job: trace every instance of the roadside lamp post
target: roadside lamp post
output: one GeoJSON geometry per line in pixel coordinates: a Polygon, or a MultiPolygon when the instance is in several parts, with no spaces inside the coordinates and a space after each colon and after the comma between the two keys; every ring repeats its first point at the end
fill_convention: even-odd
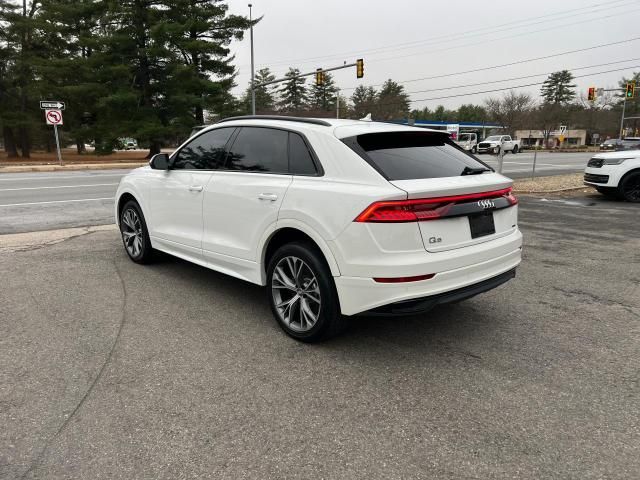
{"type": "Polygon", "coordinates": [[[253,35],[252,12],[252,3],[248,4],[249,10],[249,16],[251,24],[250,27],[250,39],[251,61],[251,95],[252,115],[256,115],[255,94],[255,81],[254,58],[254,44],[253,35]]]}

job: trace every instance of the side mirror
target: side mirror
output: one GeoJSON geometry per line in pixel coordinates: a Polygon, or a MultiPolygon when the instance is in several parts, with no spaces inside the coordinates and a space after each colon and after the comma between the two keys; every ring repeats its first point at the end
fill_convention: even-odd
{"type": "Polygon", "coordinates": [[[152,169],[163,170],[168,170],[170,165],[169,155],[165,153],[158,153],[153,156],[150,162],[150,166],[152,169]]]}

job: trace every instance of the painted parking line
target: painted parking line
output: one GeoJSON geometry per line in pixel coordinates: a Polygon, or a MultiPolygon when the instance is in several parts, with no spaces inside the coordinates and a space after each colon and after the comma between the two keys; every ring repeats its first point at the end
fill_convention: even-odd
{"type": "Polygon", "coordinates": [[[84,199],[62,200],[52,201],[32,202],[24,203],[4,204],[0,204],[0,207],[5,207],[24,206],[35,205],[54,204],[80,202],[97,201],[114,200],[114,197],[106,197],[102,198],[92,198],[84,199]]]}
{"type": "Polygon", "coordinates": [[[54,186],[30,187],[12,188],[4,189],[0,189],[0,192],[9,191],[35,190],[49,189],[72,188],[92,187],[103,186],[117,186],[119,183],[107,183],[105,184],[96,184],[76,185],[54,186]]]}
{"type": "Polygon", "coordinates": [[[127,172],[117,174],[101,174],[85,175],[63,176],[38,176],[36,173],[32,176],[12,176],[15,174],[7,173],[0,173],[0,182],[14,181],[23,180],[40,180],[63,179],[69,179],[92,178],[119,177],[125,176],[127,172]]]}

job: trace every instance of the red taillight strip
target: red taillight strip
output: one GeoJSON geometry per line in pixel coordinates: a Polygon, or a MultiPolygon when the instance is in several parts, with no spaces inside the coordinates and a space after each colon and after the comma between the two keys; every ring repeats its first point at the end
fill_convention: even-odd
{"type": "Polygon", "coordinates": [[[412,222],[440,218],[446,210],[447,206],[460,202],[483,199],[505,197],[512,206],[518,203],[517,199],[512,193],[512,188],[508,188],[485,192],[439,197],[405,200],[375,202],[365,209],[354,221],[357,222],[412,222]],[[423,210],[416,213],[413,208],[424,205],[434,205],[433,210],[423,210]],[[441,205],[436,208],[435,205],[441,205]]]}
{"type": "Polygon", "coordinates": [[[434,277],[435,273],[431,274],[428,274],[416,276],[405,277],[377,278],[373,278],[374,281],[378,283],[398,283],[413,282],[430,279],[434,277]]]}

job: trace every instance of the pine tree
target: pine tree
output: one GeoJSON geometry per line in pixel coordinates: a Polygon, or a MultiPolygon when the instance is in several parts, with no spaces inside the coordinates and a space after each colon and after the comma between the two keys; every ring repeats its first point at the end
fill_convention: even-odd
{"type": "Polygon", "coordinates": [[[290,78],[282,87],[279,92],[280,98],[280,110],[283,112],[298,112],[304,109],[307,105],[307,99],[308,95],[306,87],[305,88],[306,79],[298,76],[301,74],[299,69],[290,68],[285,77],[290,78]]]}
{"type": "Polygon", "coordinates": [[[363,118],[368,114],[373,112],[373,110],[377,101],[377,91],[372,87],[366,87],[360,84],[354,91],[351,97],[351,101],[353,105],[353,113],[356,118],[363,118]]]}
{"type": "Polygon", "coordinates": [[[551,74],[543,84],[541,88],[541,95],[546,103],[558,105],[565,105],[575,98],[575,89],[576,85],[572,84],[573,76],[568,70],[562,70],[551,74]]]}
{"type": "Polygon", "coordinates": [[[36,68],[40,80],[38,89],[43,98],[61,100],[66,104],[64,129],[74,139],[79,153],[83,152],[85,143],[96,136],[91,123],[99,112],[97,106],[100,98],[108,94],[107,86],[98,82],[95,76],[96,66],[91,58],[99,46],[100,32],[100,20],[106,12],[106,3],[92,0],[50,0],[41,4],[39,16],[47,21],[41,23],[41,30],[44,42],[49,46],[49,50],[41,51],[36,68]]]}
{"type": "MultiPolygon", "coordinates": [[[[230,55],[229,45],[232,40],[242,40],[245,31],[252,25],[246,16],[228,15],[228,5],[222,0],[165,0],[163,3],[166,9],[163,22],[154,34],[159,41],[165,41],[182,65],[172,65],[172,73],[178,82],[172,94],[182,97],[178,103],[187,102],[191,104],[195,123],[204,124],[204,109],[223,115],[233,99],[230,90],[234,86],[235,68],[232,64],[233,56],[230,55]]],[[[261,19],[255,19],[252,24],[256,23],[261,19]]]]}
{"type": "Polygon", "coordinates": [[[15,113],[18,108],[18,90],[15,86],[15,79],[16,73],[15,66],[16,58],[14,44],[16,40],[14,33],[11,28],[11,22],[18,15],[17,6],[4,0],[0,0],[0,123],[2,127],[4,146],[8,158],[14,158],[18,156],[16,141],[16,128],[17,120],[15,113]]]}
{"type": "MultiPolygon", "coordinates": [[[[257,86],[255,93],[256,113],[272,112],[275,110],[276,94],[273,85],[257,86]]],[[[255,73],[255,83],[258,84],[275,80],[275,76],[271,72],[269,68],[264,68],[255,73]]],[[[251,85],[250,82],[241,100],[241,102],[244,113],[249,114],[251,113],[251,85]]]]}
{"type": "Polygon", "coordinates": [[[24,0],[21,7],[10,0],[0,0],[0,48],[4,66],[0,68],[2,76],[0,84],[5,84],[0,99],[3,108],[0,112],[0,120],[3,126],[3,135],[8,146],[10,156],[17,156],[17,147],[19,147],[23,158],[30,158],[32,139],[32,131],[38,124],[39,110],[32,100],[35,75],[33,67],[35,52],[44,47],[40,41],[36,27],[38,21],[36,17],[40,3],[35,1],[28,2],[24,0]]]}
{"type": "Polygon", "coordinates": [[[409,97],[405,92],[403,86],[389,79],[382,86],[378,94],[378,109],[376,116],[384,120],[391,120],[405,117],[409,111],[410,104],[409,97]]]}
{"type": "Polygon", "coordinates": [[[310,90],[309,100],[310,106],[315,109],[328,111],[335,110],[336,97],[339,90],[336,86],[332,75],[328,72],[324,74],[324,81],[320,86],[314,82],[310,90]]]}

